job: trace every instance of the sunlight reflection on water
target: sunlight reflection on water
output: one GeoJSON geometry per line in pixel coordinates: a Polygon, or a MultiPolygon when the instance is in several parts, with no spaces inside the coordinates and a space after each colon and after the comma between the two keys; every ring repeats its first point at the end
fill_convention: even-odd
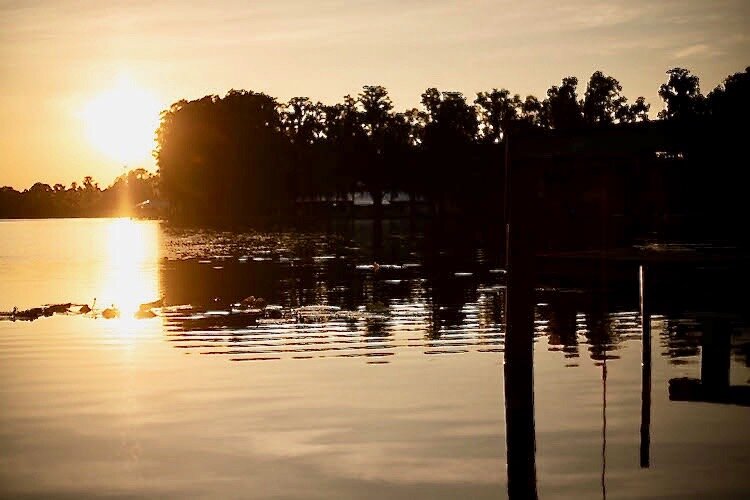
{"type": "Polygon", "coordinates": [[[102,245],[106,247],[106,253],[108,260],[104,262],[99,274],[101,278],[97,299],[102,306],[115,305],[120,311],[122,320],[128,323],[127,327],[133,327],[133,315],[138,310],[139,304],[157,299],[159,295],[159,275],[157,265],[159,250],[159,227],[153,223],[136,222],[129,219],[115,219],[110,221],[102,245]]]}

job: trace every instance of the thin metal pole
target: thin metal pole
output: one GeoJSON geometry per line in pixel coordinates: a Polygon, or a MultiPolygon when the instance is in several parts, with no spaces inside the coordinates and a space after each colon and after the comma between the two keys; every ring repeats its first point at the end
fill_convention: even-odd
{"type": "Polygon", "coordinates": [[[607,368],[606,359],[607,355],[605,351],[602,369],[602,461],[601,482],[602,496],[603,500],[606,500],[606,431],[607,427],[606,412],[606,402],[607,380],[607,368]]]}

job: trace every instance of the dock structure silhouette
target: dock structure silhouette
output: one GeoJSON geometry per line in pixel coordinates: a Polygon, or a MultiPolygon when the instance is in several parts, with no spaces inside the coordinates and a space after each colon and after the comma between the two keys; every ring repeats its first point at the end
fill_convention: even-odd
{"type": "MultiPolygon", "coordinates": [[[[505,139],[505,160],[504,213],[506,237],[507,291],[506,298],[505,383],[508,490],[510,498],[536,498],[533,372],[533,347],[536,288],[540,281],[567,278],[583,286],[606,289],[608,280],[620,278],[611,268],[639,278],[642,331],[642,389],[640,467],[650,467],[651,367],[651,298],[652,270],[664,266],[693,268],[708,264],[734,265],[747,260],[741,253],[718,254],[711,251],[685,253],[664,245],[652,248],[636,245],[655,232],[664,244],[683,235],[684,219],[669,216],[674,212],[685,213],[708,228],[715,213],[706,213],[690,195],[715,134],[699,127],[669,122],[654,122],[573,130],[511,130],[505,139]],[[686,185],[673,183],[679,170],[690,172],[686,185]]],[[[745,405],[750,399],[747,389],[729,387],[729,338],[726,328],[716,327],[703,334],[702,380],[682,379],[670,381],[670,400],[727,402],[745,405]]],[[[707,238],[706,234],[689,234],[689,238],[707,238]]]]}

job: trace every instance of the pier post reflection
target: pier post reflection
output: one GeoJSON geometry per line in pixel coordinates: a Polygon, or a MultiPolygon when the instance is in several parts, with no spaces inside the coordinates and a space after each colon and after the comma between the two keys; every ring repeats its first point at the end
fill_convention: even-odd
{"type": "Polygon", "coordinates": [[[726,318],[709,316],[702,322],[704,331],[701,337],[701,364],[700,379],[682,377],[669,379],[669,400],[674,401],[707,402],[719,404],[727,404],[745,406],[750,406],[750,388],[746,385],[730,385],[731,326],[726,318]]]}
{"type": "Polygon", "coordinates": [[[730,326],[723,318],[711,317],[704,322],[704,330],[701,340],[702,351],[701,358],[701,381],[708,391],[723,392],[727,390],[730,385],[730,373],[731,341],[730,326]]]}
{"type": "Polygon", "coordinates": [[[520,342],[506,342],[504,369],[504,381],[508,493],[510,499],[537,499],[536,480],[535,452],[534,395],[533,390],[532,337],[528,336],[527,346],[520,342]]]}
{"type": "Polygon", "coordinates": [[[645,265],[641,265],[639,269],[640,299],[640,308],[642,327],[642,396],[641,415],[640,438],[640,466],[647,469],[650,465],[650,428],[651,406],[651,340],[650,309],[647,301],[646,292],[648,279],[647,272],[645,265]]]}

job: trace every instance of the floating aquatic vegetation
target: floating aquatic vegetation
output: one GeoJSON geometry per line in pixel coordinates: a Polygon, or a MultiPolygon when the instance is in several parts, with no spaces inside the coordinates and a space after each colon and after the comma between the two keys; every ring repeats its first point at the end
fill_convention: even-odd
{"type": "Polygon", "coordinates": [[[385,313],[389,312],[389,307],[385,304],[381,302],[374,302],[368,303],[365,307],[365,311],[373,313],[385,313]]]}
{"type": "Polygon", "coordinates": [[[120,316],[120,311],[116,308],[113,305],[112,307],[103,309],[100,316],[104,318],[105,319],[112,319],[116,318],[120,316]]]}
{"type": "Polygon", "coordinates": [[[308,305],[302,306],[295,310],[300,313],[313,312],[335,312],[341,310],[341,307],[337,306],[325,305],[308,305]]]}
{"type": "Polygon", "coordinates": [[[45,314],[45,310],[42,308],[33,308],[25,310],[19,310],[15,307],[12,312],[8,313],[3,313],[2,318],[4,319],[8,319],[12,321],[33,321],[37,319],[42,316],[47,316],[52,314],[45,314]]]}
{"type": "Polygon", "coordinates": [[[255,311],[240,311],[236,312],[220,311],[211,311],[200,314],[180,317],[172,317],[171,321],[185,331],[206,330],[229,328],[241,328],[256,325],[260,314],[255,311]]]}
{"type": "Polygon", "coordinates": [[[40,307],[36,307],[24,310],[19,310],[16,306],[12,311],[0,312],[0,320],[21,321],[33,321],[41,317],[48,317],[54,314],[67,314],[73,312],[69,309],[75,304],[69,303],[64,303],[60,304],[48,304],[40,307]]]}
{"type": "Polygon", "coordinates": [[[232,305],[238,308],[243,309],[253,309],[262,310],[266,308],[267,304],[266,300],[261,297],[249,296],[238,303],[232,305]]]}
{"type": "Polygon", "coordinates": [[[270,319],[280,319],[284,318],[284,310],[282,306],[274,305],[267,305],[265,308],[265,318],[270,319]]]}
{"type": "Polygon", "coordinates": [[[300,322],[319,322],[326,321],[342,309],[336,306],[316,305],[310,305],[308,306],[303,306],[294,310],[294,315],[300,322]]]}
{"type": "Polygon", "coordinates": [[[340,310],[335,313],[333,317],[337,319],[348,321],[357,320],[361,319],[363,316],[361,311],[344,310],[340,310]]]}
{"type": "Polygon", "coordinates": [[[159,299],[151,302],[143,303],[139,305],[139,311],[145,311],[149,310],[153,308],[160,308],[164,306],[164,297],[159,299]]]}
{"type": "Polygon", "coordinates": [[[149,309],[147,310],[141,310],[137,311],[134,315],[135,319],[148,319],[158,316],[153,312],[154,311],[149,309]]]}
{"type": "Polygon", "coordinates": [[[356,269],[361,270],[381,271],[382,270],[401,270],[403,266],[394,264],[382,264],[375,263],[371,264],[356,265],[356,269]]]}
{"type": "Polygon", "coordinates": [[[381,264],[377,267],[381,270],[398,270],[402,269],[402,265],[390,264],[381,264]]]}
{"type": "Polygon", "coordinates": [[[336,258],[336,256],[334,255],[322,255],[320,256],[315,256],[313,257],[313,261],[319,261],[332,260],[336,258]]]}
{"type": "MultiPolygon", "coordinates": [[[[120,317],[120,311],[115,305],[99,310],[95,309],[96,298],[91,305],[70,303],[46,304],[43,306],[22,310],[15,308],[9,312],[0,312],[0,320],[21,321],[33,321],[41,317],[48,317],[54,314],[59,315],[80,315],[95,318],[114,319],[120,317]]],[[[133,315],[137,319],[145,319],[154,317],[158,315],[151,309],[157,309],[163,307],[164,298],[154,301],[140,304],[138,311],[133,315]]]]}
{"type": "Polygon", "coordinates": [[[45,311],[56,314],[60,314],[67,313],[72,306],[72,303],[64,303],[62,304],[53,304],[44,306],[45,311]]]}
{"type": "Polygon", "coordinates": [[[265,317],[256,319],[259,325],[275,325],[292,324],[298,321],[294,318],[290,317],[286,317],[272,318],[265,317]]]}

